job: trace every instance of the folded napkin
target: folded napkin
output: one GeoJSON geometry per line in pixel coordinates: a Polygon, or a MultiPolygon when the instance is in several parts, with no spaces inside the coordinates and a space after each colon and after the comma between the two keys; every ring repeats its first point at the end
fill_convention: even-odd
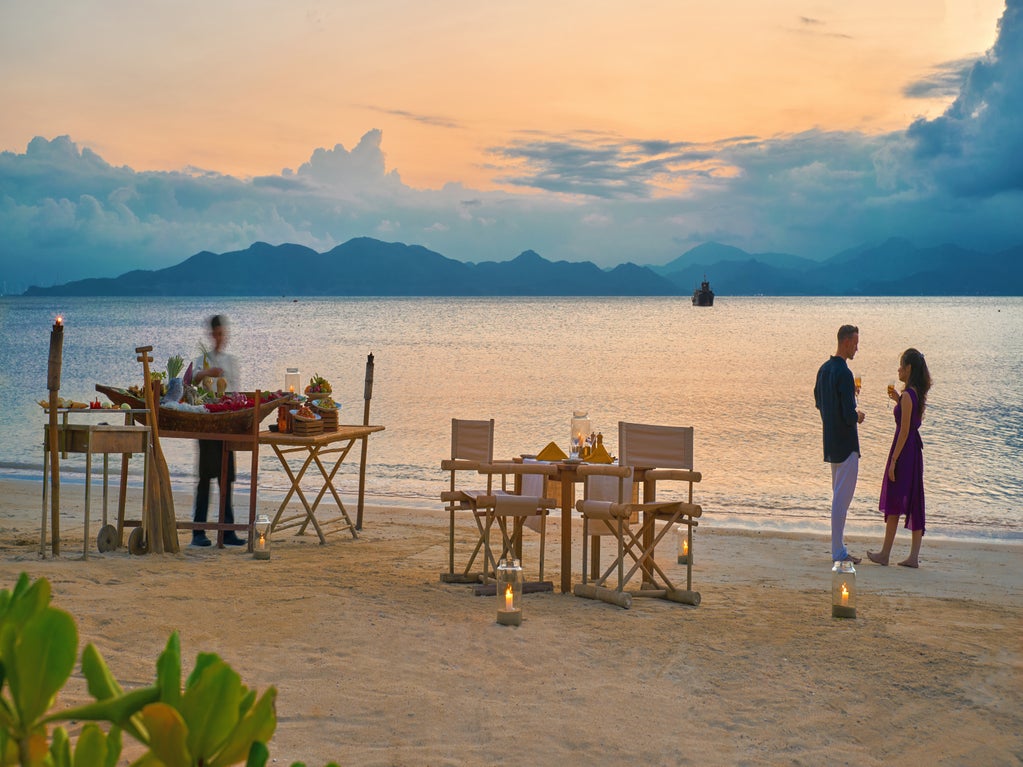
{"type": "Polygon", "coordinates": [[[542,461],[558,461],[565,460],[568,456],[552,441],[536,456],[537,460],[542,461]]]}
{"type": "Polygon", "coordinates": [[[603,444],[598,444],[586,458],[586,462],[596,464],[612,464],[612,459],[603,444]]]}

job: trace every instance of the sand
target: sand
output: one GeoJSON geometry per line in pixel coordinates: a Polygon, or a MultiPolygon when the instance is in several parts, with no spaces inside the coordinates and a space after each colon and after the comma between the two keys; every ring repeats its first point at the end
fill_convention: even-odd
{"type": "MultiPolygon", "coordinates": [[[[526,594],[521,627],[497,626],[495,598],[474,597],[470,586],[442,584],[438,577],[446,562],[446,514],[440,509],[367,508],[360,540],[332,535],[326,545],[288,530],[274,539],[271,561],[257,562],[240,550],[183,548],[180,555],[131,556],[122,550],[81,560],[81,487],[64,486],[61,558],[39,559],[40,483],[2,481],[0,555],[5,589],[23,572],[52,581],[55,603],[77,617],[81,641],[94,643],[124,686],[147,684],[170,631],[179,631],[187,671],[200,651],[215,651],[231,663],[251,688],[278,687],[278,727],[270,746],[272,763],[375,765],[1000,765],[1023,763],[1023,717],[1021,544],[924,540],[921,570],[863,564],[857,568],[858,618],[832,619],[827,541],[818,536],[728,532],[707,515],[696,534],[694,577],[703,602],[696,608],[655,600],[636,600],[631,611],[558,593],[526,594]]],[[[559,531],[555,523],[548,544],[548,578],[559,581],[559,531]]],[[[77,673],[56,703],[65,707],[88,700],[77,673]]],[[[880,543],[881,522],[875,540],[850,539],[856,554],[880,543]]],[[[903,530],[892,559],[904,557],[909,538],[903,530]]],[[[465,519],[459,536],[467,542],[472,522],[465,519]]],[[[189,509],[188,496],[177,498],[178,509],[189,509]]],[[[527,570],[536,551],[526,549],[527,570]]]]}

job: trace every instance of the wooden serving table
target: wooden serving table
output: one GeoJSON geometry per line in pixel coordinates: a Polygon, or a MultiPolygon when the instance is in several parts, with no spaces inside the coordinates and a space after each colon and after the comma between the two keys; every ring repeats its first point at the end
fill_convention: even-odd
{"type": "MultiPolygon", "coordinates": [[[[151,430],[146,426],[130,425],[133,415],[149,412],[145,410],[76,408],[59,410],[62,418],[56,429],[57,439],[56,451],[65,459],[69,453],[86,454],[85,481],[83,558],[88,559],[89,550],[92,462],[93,455],[103,455],[103,528],[101,532],[101,550],[105,550],[104,543],[108,543],[115,547],[121,545],[125,514],[128,462],[132,454],[141,454],[147,458],[151,430]],[[116,542],[102,540],[107,531],[109,454],[121,454],[121,461],[116,542]],[[124,415],[125,425],[68,423],[70,414],[83,415],[124,415]]],[[[40,557],[45,555],[51,441],[49,427],[45,427],[43,443],[43,492],[40,543],[40,557]]],[[[143,471],[143,498],[145,493],[147,471],[143,471]]]]}
{"type": "MultiPolygon", "coordinates": [[[[259,432],[259,445],[269,445],[276,455],[290,480],[291,486],[272,520],[271,531],[283,530],[298,527],[297,535],[303,534],[311,523],[322,544],[326,542],[326,534],[348,531],[354,539],[358,537],[358,524],[351,519],[334,484],[339,469],[357,442],[362,441],[364,446],[367,435],[384,430],[383,425],[340,425],[336,430],[310,436],[298,436],[293,434],[265,431],[259,432]],[[338,515],[325,520],[317,518],[317,512],[328,491],[334,501],[338,515]],[[321,481],[311,504],[302,487],[303,479],[321,481]],[[287,507],[293,496],[298,496],[303,508],[302,512],[285,517],[287,507]],[[318,470],[319,476],[307,470],[314,465],[318,470]],[[296,471],[292,461],[299,465],[296,471]]],[[[360,460],[358,496],[360,520],[365,486],[365,449],[360,460]]]]}

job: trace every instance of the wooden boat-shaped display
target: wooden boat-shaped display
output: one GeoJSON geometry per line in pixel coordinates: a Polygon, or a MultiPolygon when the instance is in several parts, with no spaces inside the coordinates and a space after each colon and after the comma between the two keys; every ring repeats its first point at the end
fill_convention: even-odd
{"type": "MultiPolygon", "coordinates": [[[[196,412],[158,406],[158,426],[161,431],[191,432],[215,434],[242,434],[250,432],[253,427],[254,407],[224,412],[196,412]]],[[[96,390],[107,397],[115,404],[119,406],[126,404],[135,409],[145,409],[145,402],[142,398],[124,389],[96,384],[96,390]]],[[[281,404],[288,401],[290,397],[286,396],[267,401],[260,401],[258,418],[260,423],[281,404]]],[[[146,423],[146,414],[135,414],[135,420],[142,424],[146,423]]]]}

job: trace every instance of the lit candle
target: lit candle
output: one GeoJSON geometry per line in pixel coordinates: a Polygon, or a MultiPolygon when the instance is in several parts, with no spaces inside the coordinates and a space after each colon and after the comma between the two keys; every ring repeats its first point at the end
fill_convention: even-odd
{"type": "Polygon", "coordinates": [[[841,589],[841,600],[844,606],[848,603],[849,593],[846,583],[843,582],[841,589]]]}
{"type": "Polygon", "coordinates": [[[513,591],[510,585],[506,587],[505,596],[505,609],[509,611],[513,609],[513,591]]]}
{"type": "Polygon", "coordinates": [[[63,321],[62,316],[58,315],[55,320],[55,327],[59,327],[62,326],[63,321]]]}
{"type": "Polygon", "coordinates": [[[688,556],[689,550],[688,540],[686,539],[687,540],[683,540],[682,549],[683,556],[688,556]]]}
{"type": "Polygon", "coordinates": [[[253,557],[258,560],[270,560],[270,542],[269,538],[271,531],[271,524],[268,516],[261,514],[257,519],[253,529],[253,557]]]}

